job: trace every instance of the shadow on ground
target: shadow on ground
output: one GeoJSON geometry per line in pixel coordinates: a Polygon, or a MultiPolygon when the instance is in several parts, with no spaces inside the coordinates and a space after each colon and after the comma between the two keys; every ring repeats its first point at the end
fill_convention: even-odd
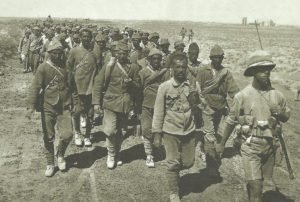
{"type": "Polygon", "coordinates": [[[98,146],[94,146],[96,147],[92,150],[90,151],[85,151],[80,153],[76,153],[68,156],[65,158],[69,169],[73,167],[78,168],[88,168],[92,166],[96,160],[100,159],[106,156],[107,154],[107,149],[103,147],[98,146]]]}
{"type": "Polygon", "coordinates": [[[289,198],[282,193],[278,191],[268,191],[263,194],[263,200],[261,201],[266,202],[295,202],[295,200],[289,198]]]}
{"type": "Polygon", "coordinates": [[[93,140],[92,138],[93,143],[97,143],[103,141],[107,140],[106,139],[106,135],[101,131],[93,133],[92,132],[93,140]]]}
{"type": "Polygon", "coordinates": [[[181,177],[180,182],[180,186],[179,184],[180,190],[180,194],[182,197],[187,195],[191,193],[200,193],[204,191],[205,189],[214,184],[221,183],[223,180],[224,179],[220,176],[209,176],[206,170],[207,169],[201,169],[199,173],[195,173],[187,174],[181,177]]]}
{"type": "Polygon", "coordinates": [[[138,144],[126,149],[121,151],[120,155],[123,162],[127,164],[135,160],[144,159],[145,157],[144,148],[143,144],[138,144]]]}

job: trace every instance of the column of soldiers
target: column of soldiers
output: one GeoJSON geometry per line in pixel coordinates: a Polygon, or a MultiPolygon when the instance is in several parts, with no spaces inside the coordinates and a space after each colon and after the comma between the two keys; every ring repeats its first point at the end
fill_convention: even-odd
{"type": "Polygon", "coordinates": [[[240,90],[229,69],[223,66],[224,50],[218,45],[212,46],[209,57],[211,62],[205,65],[198,61],[200,49],[195,41],[188,46],[188,53],[184,53],[185,45],[182,39],[174,43],[175,51],[169,52],[169,39],[161,38],[158,33],[142,32],[127,28],[123,34],[116,28],[104,28],[96,29],[92,26],[82,27],[77,25],[67,26],[47,26],[45,32],[45,40],[43,44],[41,29],[36,26],[26,31],[19,48],[22,58],[27,58],[24,71],[32,70],[35,74],[29,97],[29,107],[27,118],[31,117],[35,110],[41,111],[44,142],[47,165],[45,175],[49,177],[55,174],[55,157],[60,171],[65,171],[67,166],[64,157],[65,152],[74,134],[75,145],[92,146],[91,133],[94,113],[103,115],[103,131],[105,135],[108,153],[107,160],[107,168],[112,169],[123,164],[120,154],[124,133],[128,128],[128,118],[132,112],[139,114],[146,157],[146,167],[155,168],[155,148],[159,148],[163,143],[166,153],[166,176],[170,191],[170,201],[180,201],[179,192],[179,172],[194,165],[196,147],[200,147],[201,157],[206,163],[207,175],[213,177],[220,176],[219,169],[226,142],[236,125],[239,126],[238,137],[242,140],[240,146],[247,182],[249,201],[262,201],[263,180],[272,180],[275,151],[276,127],[289,119],[290,114],[284,96],[270,85],[270,72],[275,66],[270,55],[264,51],[257,51],[250,56],[244,75],[253,78],[253,82],[244,89],[240,90]],[[86,117],[85,134],[80,133],[80,116],[86,117]],[[58,130],[59,138],[57,153],[54,152],[55,126],[58,130]],[[222,117],[225,117],[225,129],[221,135],[218,130],[222,117]],[[233,104],[230,108],[227,103],[227,96],[233,100],[233,104]]]}

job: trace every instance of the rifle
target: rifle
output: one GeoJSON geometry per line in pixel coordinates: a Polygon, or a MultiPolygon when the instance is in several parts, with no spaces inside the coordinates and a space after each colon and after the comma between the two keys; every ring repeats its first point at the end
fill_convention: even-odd
{"type": "Polygon", "coordinates": [[[290,179],[295,179],[295,177],[293,169],[291,165],[291,163],[289,157],[289,153],[285,142],[281,124],[278,124],[276,127],[276,133],[278,137],[283,153],[285,158],[290,179]]]}

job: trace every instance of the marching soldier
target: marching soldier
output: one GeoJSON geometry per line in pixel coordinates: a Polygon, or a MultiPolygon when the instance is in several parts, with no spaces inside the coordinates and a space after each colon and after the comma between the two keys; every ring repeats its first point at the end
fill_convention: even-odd
{"type": "Polygon", "coordinates": [[[103,34],[99,33],[95,38],[96,43],[94,47],[94,51],[96,55],[97,59],[97,63],[99,68],[99,71],[104,65],[104,64],[108,63],[112,55],[110,51],[106,46],[107,42],[107,36],[103,34]]]}
{"type": "Polygon", "coordinates": [[[149,38],[149,33],[147,32],[143,32],[141,38],[141,44],[140,45],[143,49],[146,48],[149,41],[148,36],[149,38]]]}
{"type": "Polygon", "coordinates": [[[170,44],[168,39],[166,38],[161,38],[160,40],[159,47],[162,53],[162,65],[164,66],[166,64],[166,60],[169,54],[171,53],[169,49],[170,44]]]}
{"type": "Polygon", "coordinates": [[[218,45],[214,45],[210,52],[210,56],[211,64],[205,66],[199,70],[196,76],[196,82],[198,82],[201,93],[204,98],[205,102],[203,105],[203,112],[202,116],[204,123],[202,130],[205,134],[204,139],[204,148],[206,155],[206,167],[209,175],[214,176],[219,176],[219,172],[218,170],[221,162],[219,157],[216,152],[215,148],[219,135],[217,134],[219,125],[223,116],[227,116],[228,111],[226,98],[228,94],[232,99],[239,90],[238,86],[229,70],[222,65],[222,63],[224,56],[224,52],[222,48],[218,45]]]}
{"type": "Polygon", "coordinates": [[[106,135],[106,142],[108,151],[107,166],[109,169],[113,169],[117,162],[117,165],[122,165],[119,154],[121,148],[122,138],[122,128],[126,128],[126,120],[130,111],[132,110],[134,104],[135,96],[139,91],[138,84],[138,75],[139,67],[135,64],[130,64],[128,60],[129,49],[128,44],[122,41],[119,41],[116,47],[117,51],[116,58],[112,57],[111,61],[103,67],[95,79],[95,82],[93,90],[93,100],[94,110],[98,112],[104,110],[103,127],[104,125],[103,131],[106,135]]]}
{"type": "Polygon", "coordinates": [[[133,63],[137,63],[138,60],[142,59],[144,55],[143,50],[140,46],[141,41],[141,37],[139,33],[134,33],[132,36],[132,40],[131,38],[132,44],[132,48],[130,54],[130,62],[133,63]]]}
{"type": "Polygon", "coordinates": [[[273,62],[270,54],[264,51],[256,51],[249,58],[246,70],[244,72],[244,76],[249,77],[253,77],[252,83],[235,95],[230,113],[226,120],[226,124],[222,140],[217,146],[217,151],[221,154],[223,153],[226,141],[232,132],[235,125],[237,125],[236,130],[243,140],[241,147],[241,152],[247,183],[248,194],[250,202],[262,202],[263,181],[267,181],[274,185],[272,177],[275,160],[275,154],[274,143],[278,132],[281,132],[280,127],[280,122],[286,122],[290,116],[290,111],[287,105],[286,100],[282,93],[272,87],[270,79],[270,74],[275,65],[273,62]]]}
{"type": "Polygon", "coordinates": [[[146,165],[150,168],[155,167],[154,159],[153,154],[153,139],[154,141],[153,135],[151,131],[152,127],[153,113],[154,104],[155,100],[157,94],[158,86],[165,81],[170,79],[170,70],[161,67],[162,54],[160,50],[154,48],[149,52],[148,59],[149,63],[145,68],[144,66],[139,73],[141,85],[141,88],[143,96],[142,108],[141,119],[142,132],[144,144],[145,152],[147,157],[146,160],[146,165]]]}
{"type": "Polygon", "coordinates": [[[25,35],[21,38],[18,49],[18,53],[20,54],[21,63],[23,63],[23,69],[24,67],[23,73],[26,73],[30,71],[29,60],[28,61],[29,54],[28,56],[29,48],[30,37],[31,31],[28,29],[25,30],[25,35]]]}
{"type": "Polygon", "coordinates": [[[84,27],[81,31],[81,45],[72,49],[69,53],[69,56],[67,62],[67,66],[69,73],[69,85],[74,87],[74,112],[73,116],[75,133],[75,145],[80,146],[84,143],[85,146],[91,146],[92,144],[90,138],[91,131],[92,127],[93,114],[92,99],[92,88],[94,79],[97,69],[97,61],[92,49],[93,47],[91,43],[92,37],[92,31],[84,27]],[[82,141],[82,135],[80,129],[80,116],[84,114],[87,118],[86,123],[86,131],[82,141]]]}
{"type": "Polygon", "coordinates": [[[41,33],[41,31],[39,27],[35,26],[33,29],[33,35],[30,36],[29,49],[29,64],[34,74],[35,74],[36,71],[39,65],[40,61],[40,50],[42,49],[43,45],[43,39],[41,33]]]}
{"type": "Polygon", "coordinates": [[[161,144],[161,138],[163,136],[166,153],[166,161],[167,165],[166,176],[170,191],[170,202],[180,201],[179,194],[179,172],[183,169],[189,168],[194,164],[196,139],[195,126],[194,120],[192,114],[191,105],[187,99],[192,91],[189,80],[187,80],[187,74],[188,70],[186,53],[176,53],[171,55],[170,65],[173,70],[174,77],[167,81],[166,81],[159,86],[154,107],[154,113],[152,125],[152,131],[154,134],[154,144],[158,146],[161,144]]]}
{"type": "Polygon", "coordinates": [[[152,33],[149,35],[149,42],[147,44],[146,48],[150,49],[151,50],[153,48],[159,48],[159,39],[160,37],[158,33],[156,32],[152,33]]]}
{"type": "Polygon", "coordinates": [[[62,171],[66,171],[66,162],[64,158],[64,155],[68,145],[72,138],[72,133],[71,106],[72,102],[71,91],[67,84],[67,73],[63,66],[64,62],[62,59],[63,49],[62,45],[58,41],[54,41],[49,44],[48,51],[49,56],[47,61],[41,64],[37,70],[29,96],[29,110],[27,116],[30,119],[35,110],[41,110],[43,132],[44,134],[45,154],[47,161],[47,167],[45,172],[45,176],[49,177],[53,176],[55,171],[54,162],[54,156],[55,158],[54,150],[55,128],[57,128],[59,136],[57,151],[57,161],[59,169],[62,171]],[[39,100],[43,100],[42,106],[39,106],[39,100]]]}

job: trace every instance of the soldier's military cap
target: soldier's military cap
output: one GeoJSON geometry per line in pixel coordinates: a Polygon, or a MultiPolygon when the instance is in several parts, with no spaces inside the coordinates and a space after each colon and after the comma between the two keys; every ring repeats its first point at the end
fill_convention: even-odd
{"type": "Polygon", "coordinates": [[[179,46],[181,46],[185,47],[185,45],[183,41],[181,40],[179,40],[175,42],[174,45],[175,48],[179,46]]]}
{"type": "Polygon", "coordinates": [[[182,59],[187,60],[187,56],[186,53],[182,52],[173,52],[170,56],[171,61],[173,61],[175,59],[182,59]]]}
{"type": "Polygon", "coordinates": [[[150,41],[151,39],[156,37],[159,38],[159,34],[156,32],[152,33],[151,33],[148,38],[149,38],[150,41]]]}
{"type": "Polygon", "coordinates": [[[160,41],[160,45],[170,45],[169,40],[166,38],[161,38],[160,41]]]}
{"type": "Polygon", "coordinates": [[[78,29],[74,27],[73,27],[71,31],[74,32],[78,32],[78,29]]]}
{"type": "Polygon", "coordinates": [[[190,44],[188,50],[188,52],[193,51],[199,51],[200,50],[198,44],[194,42],[190,44]]]}
{"type": "Polygon", "coordinates": [[[52,29],[48,29],[46,33],[49,35],[50,33],[50,35],[55,33],[54,32],[52,29]]]}
{"type": "Polygon", "coordinates": [[[161,55],[162,57],[162,52],[156,48],[152,48],[149,53],[148,56],[149,57],[153,56],[154,55],[161,55]]]}
{"type": "Polygon", "coordinates": [[[140,33],[137,32],[132,35],[132,39],[141,39],[141,37],[140,33]]]}
{"type": "Polygon", "coordinates": [[[129,44],[125,42],[121,40],[119,41],[118,42],[116,46],[116,50],[119,51],[130,51],[130,49],[128,45],[129,44]]]}
{"type": "Polygon", "coordinates": [[[149,33],[147,32],[143,32],[142,37],[143,38],[148,38],[149,37],[149,33]]]}
{"type": "Polygon", "coordinates": [[[102,41],[106,41],[106,36],[104,34],[100,33],[98,33],[95,38],[95,41],[99,41],[97,42],[102,41]]]}
{"type": "Polygon", "coordinates": [[[258,51],[253,52],[249,57],[247,61],[247,67],[245,71],[244,72],[244,76],[253,76],[256,70],[263,67],[267,67],[271,70],[277,65],[273,62],[272,57],[268,52],[262,50],[258,50],[258,51]]]}
{"type": "Polygon", "coordinates": [[[216,45],[213,46],[210,52],[210,56],[223,56],[224,55],[224,51],[223,50],[220,46],[216,44],[216,45]]]}
{"type": "Polygon", "coordinates": [[[73,38],[80,38],[79,35],[80,34],[75,34],[74,33],[73,38]]]}
{"type": "Polygon", "coordinates": [[[26,29],[25,32],[26,33],[31,33],[31,30],[30,29],[26,29]]]}
{"type": "Polygon", "coordinates": [[[31,29],[34,30],[40,30],[40,27],[36,26],[35,26],[31,29]]]}
{"type": "Polygon", "coordinates": [[[80,33],[85,32],[90,32],[88,33],[92,34],[92,30],[86,27],[84,27],[80,29],[80,33]]]}
{"type": "Polygon", "coordinates": [[[61,43],[57,40],[54,40],[50,42],[48,47],[47,52],[50,52],[54,50],[63,50],[63,47],[61,43]]]}
{"type": "Polygon", "coordinates": [[[121,34],[120,33],[120,29],[118,28],[114,28],[111,30],[111,34],[110,35],[112,36],[121,34]]]}
{"type": "Polygon", "coordinates": [[[65,27],[61,27],[61,31],[64,32],[67,30],[65,27]]]}

